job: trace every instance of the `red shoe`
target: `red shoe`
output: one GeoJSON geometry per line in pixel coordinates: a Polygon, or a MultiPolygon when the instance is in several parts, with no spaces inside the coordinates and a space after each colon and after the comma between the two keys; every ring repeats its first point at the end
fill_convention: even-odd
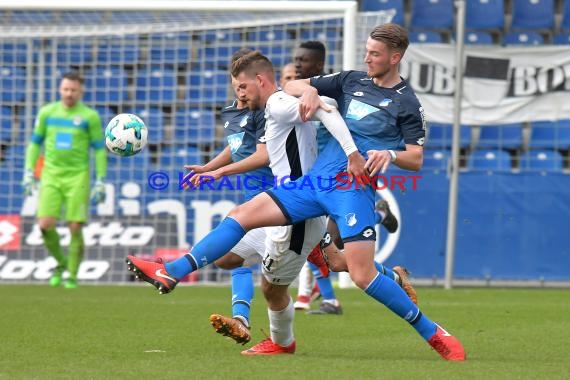
{"type": "Polygon", "coordinates": [[[437,324],[437,329],[435,334],[428,342],[432,348],[438,352],[445,360],[456,361],[463,361],[467,358],[463,347],[458,339],[457,339],[445,330],[438,325],[437,324]]]}
{"type": "Polygon", "coordinates": [[[152,261],[140,259],[132,255],[128,255],[126,261],[128,270],[134,272],[136,277],[141,279],[149,283],[159,290],[159,294],[165,294],[170,292],[174,289],[178,282],[178,280],[171,276],[165,269],[162,258],[152,261]]]}
{"type": "Polygon", "coordinates": [[[330,273],[329,268],[325,259],[319,243],[319,244],[315,246],[307,258],[307,261],[317,266],[323,278],[328,278],[330,273]]]}
{"type": "Polygon", "coordinates": [[[288,347],[283,347],[276,344],[269,337],[264,340],[248,349],[241,352],[241,354],[246,355],[266,355],[289,354],[293,354],[296,349],[296,343],[294,340],[288,347]]]}

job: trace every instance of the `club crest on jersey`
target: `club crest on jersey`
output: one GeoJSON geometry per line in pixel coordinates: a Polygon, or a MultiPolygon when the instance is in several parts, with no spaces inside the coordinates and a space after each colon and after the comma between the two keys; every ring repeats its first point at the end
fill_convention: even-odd
{"type": "Polygon", "coordinates": [[[81,125],[82,121],[83,121],[81,117],[75,117],[72,122],[73,122],[74,125],[77,126],[81,125]]]}
{"type": "Polygon", "coordinates": [[[346,114],[346,118],[356,120],[360,120],[368,115],[378,111],[378,109],[365,103],[352,99],[350,103],[346,114]]]}
{"type": "Polygon", "coordinates": [[[379,104],[379,106],[384,107],[390,106],[389,105],[392,101],[392,99],[386,98],[382,100],[379,104]]]}
{"type": "Polygon", "coordinates": [[[243,138],[245,134],[245,132],[241,132],[239,133],[233,134],[228,136],[227,138],[228,144],[231,150],[231,153],[236,153],[241,146],[243,142],[243,138]]]}
{"type": "Polygon", "coordinates": [[[345,215],[346,222],[349,227],[350,227],[354,226],[357,222],[357,219],[355,214],[353,213],[349,213],[345,215]]]}
{"type": "Polygon", "coordinates": [[[239,122],[240,127],[244,128],[247,125],[249,117],[249,113],[248,115],[246,115],[241,119],[240,124],[239,122]]]}

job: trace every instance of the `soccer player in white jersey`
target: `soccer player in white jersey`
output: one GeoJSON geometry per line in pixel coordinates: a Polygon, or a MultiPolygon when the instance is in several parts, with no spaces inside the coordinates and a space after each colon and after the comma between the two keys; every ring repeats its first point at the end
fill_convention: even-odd
{"type": "MultiPolygon", "coordinates": [[[[378,172],[386,171],[392,162],[411,171],[421,169],[423,154],[422,110],[413,92],[399,75],[398,66],[409,43],[406,30],[395,24],[386,24],[375,28],[368,39],[366,47],[366,61],[370,72],[345,72],[335,76],[289,82],[285,88],[294,95],[302,95],[299,111],[301,120],[307,120],[327,106],[316,95],[317,85],[336,99],[346,123],[330,130],[336,140],[331,140],[317,159],[309,173],[290,183],[257,195],[252,200],[234,208],[220,224],[194,246],[191,252],[176,260],[165,264],[147,261],[128,255],[127,264],[137,275],[158,288],[172,289],[180,278],[210,263],[224,254],[240,240],[248,230],[264,226],[282,226],[325,215],[331,215],[336,221],[345,245],[345,253],[351,278],[365,293],[403,319],[435,350],[446,360],[460,361],[465,359],[464,349],[458,340],[423,314],[395,282],[378,272],[374,265],[374,190],[372,186],[352,186],[348,189],[340,189],[337,184],[352,180],[352,185],[366,180],[371,181],[378,172]],[[331,180],[328,187],[306,186],[324,177],[331,180]],[[361,92],[376,96],[373,104],[362,103],[361,92]],[[354,87],[359,86],[359,91],[343,91],[344,80],[354,87]],[[350,132],[346,137],[346,125],[350,132]]],[[[243,353],[263,355],[295,352],[295,345],[292,329],[293,303],[288,293],[277,289],[276,280],[288,278],[272,276],[292,255],[280,256],[272,252],[264,258],[264,295],[271,296],[270,311],[271,337],[243,353]]],[[[254,52],[237,60],[232,67],[232,75],[239,82],[238,94],[242,95],[251,109],[261,108],[277,88],[272,65],[266,57],[254,52]]]]}

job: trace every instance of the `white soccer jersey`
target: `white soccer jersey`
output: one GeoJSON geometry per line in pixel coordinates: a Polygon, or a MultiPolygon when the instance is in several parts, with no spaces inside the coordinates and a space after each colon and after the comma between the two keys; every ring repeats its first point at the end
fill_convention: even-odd
{"type": "Polygon", "coordinates": [[[282,91],[278,91],[270,96],[267,101],[265,111],[266,124],[265,137],[267,150],[273,175],[277,177],[280,185],[289,175],[293,180],[308,172],[315,161],[317,154],[316,131],[313,122],[303,122],[298,112],[299,102],[297,98],[282,91]]]}

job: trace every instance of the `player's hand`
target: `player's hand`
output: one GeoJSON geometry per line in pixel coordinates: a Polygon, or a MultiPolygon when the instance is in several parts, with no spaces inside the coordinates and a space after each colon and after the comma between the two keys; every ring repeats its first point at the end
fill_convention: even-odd
{"type": "Polygon", "coordinates": [[[184,190],[192,189],[196,189],[203,183],[214,181],[220,178],[221,174],[217,171],[205,172],[198,173],[196,172],[191,172],[186,175],[183,180],[183,184],[182,185],[184,190]]]}
{"type": "Polygon", "coordinates": [[[365,167],[367,169],[371,176],[373,176],[380,171],[380,173],[385,173],[389,166],[391,162],[391,158],[390,153],[386,150],[367,150],[368,158],[365,167]]]}
{"type": "Polygon", "coordinates": [[[307,121],[311,120],[313,116],[319,108],[321,108],[329,113],[332,110],[330,106],[325,103],[318,95],[316,89],[312,88],[314,90],[306,91],[299,99],[299,113],[303,121],[307,121]]]}
{"type": "Polygon", "coordinates": [[[184,165],[184,169],[188,170],[190,172],[199,173],[203,173],[207,171],[206,166],[204,165],[184,165]]]}
{"type": "Polygon", "coordinates": [[[102,180],[100,179],[95,182],[95,183],[91,191],[91,192],[90,196],[91,200],[97,203],[101,203],[105,201],[106,197],[106,191],[105,186],[102,180]]]}
{"type": "Polygon", "coordinates": [[[363,156],[357,151],[355,151],[348,156],[348,163],[347,170],[350,181],[357,180],[359,184],[364,185],[369,182],[365,181],[369,178],[369,174],[365,167],[366,162],[363,156]]]}
{"type": "Polygon", "coordinates": [[[33,171],[29,170],[26,170],[23,177],[22,183],[23,191],[25,196],[30,196],[36,188],[37,186],[36,178],[35,177],[33,171]]]}

